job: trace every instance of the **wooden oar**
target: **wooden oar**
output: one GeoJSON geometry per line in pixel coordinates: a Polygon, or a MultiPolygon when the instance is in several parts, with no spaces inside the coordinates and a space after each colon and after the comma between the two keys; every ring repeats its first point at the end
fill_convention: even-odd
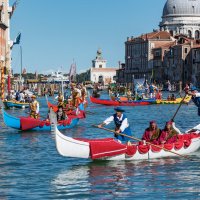
{"type": "MultiPolygon", "coordinates": [[[[117,133],[116,131],[110,129],[104,128],[106,127],[101,127],[101,128],[96,125],[93,125],[94,127],[102,129],[107,131],[112,132],[119,135],[127,137],[131,139],[133,139],[139,141],[144,141],[142,140],[137,138],[133,136],[129,136],[125,134],[121,133],[117,133]]],[[[177,155],[183,158],[191,160],[192,159],[188,158],[188,156],[182,155],[178,153],[172,151],[160,146],[153,144],[149,142],[147,142],[145,143],[153,146],[164,150],[177,155]]]]}
{"type": "Polygon", "coordinates": [[[180,108],[183,103],[185,98],[186,98],[187,94],[185,94],[185,95],[181,101],[179,106],[171,120],[172,121],[174,121],[174,119],[176,116],[180,108]]]}
{"type": "Polygon", "coordinates": [[[96,114],[94,112],[88,111],[86,109],[85,113],[86,111],[86,114],[96,114]]]}

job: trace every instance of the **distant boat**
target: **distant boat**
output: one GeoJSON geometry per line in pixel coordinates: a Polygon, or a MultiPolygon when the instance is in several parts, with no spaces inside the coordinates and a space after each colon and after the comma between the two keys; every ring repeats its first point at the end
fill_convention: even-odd
{"type": "Polygon", "coordinates": [[[69,83],[69,76],[64,76],[61,71],[56,71],[58,72],[52,72],[51,76],[46,80],[51,83],[54,82],[60,83],[63,82],[69,83]]]}
{"type": "Polygon", "coordinates": [[[6,101],[4,100],[3,102],[6,108],[16,107],[17,108],[28,108],[29,107],[29,103],[21,102],[13,100],[6,101]]]}

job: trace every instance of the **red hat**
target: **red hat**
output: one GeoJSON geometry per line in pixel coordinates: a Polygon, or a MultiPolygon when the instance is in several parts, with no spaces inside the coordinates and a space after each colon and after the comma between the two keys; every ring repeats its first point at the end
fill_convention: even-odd
{"type": "Polygon", "coordinates": [[[172,121],[168,121],[167,123],[166,121],[166,125],[169,125],[167,124],[172,125],[172,121]]]}
{"type": "Polygon", "coordinates": [[[156,121],[152,120],[151,122],[150,120],[150,124],[156,124],[156,121]]]}

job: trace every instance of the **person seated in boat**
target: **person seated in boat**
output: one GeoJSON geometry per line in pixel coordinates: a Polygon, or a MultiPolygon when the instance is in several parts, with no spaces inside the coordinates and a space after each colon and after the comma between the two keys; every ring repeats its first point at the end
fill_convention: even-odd
{"type": "Polygon", "coordinates": [[[30,117],[33,118],[38,119],[39,115],[39,103],[36,99],[36,97],[37,96],[33,95],[30,97],[32,98],[32,102],[30,104],[30,117]]]}
{"type": "Polygon", "coordinates": [[[18,101],[20,100],[20,92],[18,90],[16,93],[15,100],[18,101]]]}
{"type": "Polygon", "coordinates": [[[20,98],[19,99],[20,102],[25,102],[25,92],[21,91],[19,95],[20,98]]]}
{"type": "Polygon", "coordinates": [[[175,95],[173,94],[172,93],[171,100],[171,101],[175,101],[176,99],[175,95]]]}
{"type": "Polygon", "coordinates": [[[161,132],[161,130],[157,127],[157,123],[154,121],[150,121],[149,127],[146,129],[142,137],[142,141],[143,139],[146,143],[147,142],[155,144],[159,144],[159,141],[158,140],[160,136],[161,132]]]}
{"type": "Polygon", "coordinates": [[[116,101],[120,101],[120,96],[117,90],[116,92],[115,90],[114,95],[116,101]]]}
{"type": "Polygon", "coordinates": [[[173,125],[173,122],[171,121],[167,122],[166,123],[165,128],[162,130],[160,136],[158,140],[159,142],[159,144],[170,144],[175,143],[178,139],[178,135],[179,133],[174,129],[172,125],[173,125]]]}
{"type": "Polygon", "coordinates": [[[156,94],[155,98],[158,100],[161,100],[162,98],[162,93],[160,89],[159,89],[156,94]]]}
{"type": "Polygon", "coordinates": [[[132,101],[132,93],[130,89],[128,89],[126,95],[127,93],[127,97],[128,101],[132,101]]]}
{"type": "Polygon", "coordinates": [[[65,120],[66,119],[66,115],[63,109],[63,106],[58,106],[57,117],[57,121],[65,120]]]}
{"type": "Polygon", "coordinates": [[[171,95],[169,94],[167,98],[168,101],[171,101],[171,95]]]}
{"type": "Polygon", "coordinates": [[[64,104],[64,97],[60,91],[58,94],[59,95],[54,98],[58,100],[58,106],[63,106],[64,104]]]}
{"type": "Polygon", "coordinates": [[[99,128],[104,127],[102,126],[107,125],[113,121],[114,121],[115,125],[115,135],[114,135],[116,139],[120,140],[121,142],[125,142],[128,144],[126,145],[131,145],[130,138],[120,135],[120,133],[124,134],[128,136],[130,136],[132,135],[131,130],[129,125],[128,120],[125,114],[122,114],[126,111],[119,107],[117,107],[113,109],[117,112],[108,118],[102,123],[98,125],[99,128]]]}

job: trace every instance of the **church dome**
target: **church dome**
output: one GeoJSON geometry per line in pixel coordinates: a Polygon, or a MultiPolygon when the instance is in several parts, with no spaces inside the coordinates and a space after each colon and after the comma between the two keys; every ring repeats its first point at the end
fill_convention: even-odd
{"type": "Polygon", "coordinates": [[[200,16],[200,0],[167,0],[167,1],[164,7],[163,12],[163,17],[168,16],[172,16],[176,15],[187,16],[189,15],[200,16]]]}

